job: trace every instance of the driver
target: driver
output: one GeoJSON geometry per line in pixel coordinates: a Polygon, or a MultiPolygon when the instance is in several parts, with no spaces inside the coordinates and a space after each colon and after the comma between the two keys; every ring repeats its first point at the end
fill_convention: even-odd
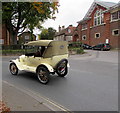
{"type": "Polygon", "coordinates": [[[34,56],[36,57],[40,57],[41,55],[41,53],[38,48],[37,51],[34,56]]]}

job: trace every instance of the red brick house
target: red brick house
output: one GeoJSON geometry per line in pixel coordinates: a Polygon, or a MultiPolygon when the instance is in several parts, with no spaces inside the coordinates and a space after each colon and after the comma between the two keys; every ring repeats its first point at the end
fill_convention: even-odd
{"type": "MultiPolygon", "coordinates": [[[[2,28],[0,28],[0,32],[1,30],[2,32],[1,36],[3,37],[0,37],[0,45],[11,45],[11,39],[10,41],[11,37],[10,39],[10,34],[5,25],[6,24],[2,24],[2,28]]],[[[29,41],[35,40],[34,41],[36,40],[36,37],[33,33],[31,38],[31,34],[28,30],[27,32],[24,32],[17,37],[17,44],[23,44],[29,41]]]]}
{"type": "Polygon", "coordinates": [[[0,44],[1,45],[10,45],[10,36],[9,32],[6,27],[5,24],[2,24],[1,29],[2,33],[1,31],[2,35],[1,33],[0,44]]]}
{"type": "Polygon", "coordinates": [[[23,33],[18,35],[18,44],[24,44],[30,41],[35,41],[36,39],[36,35],[30,33],[32,32],[28,31],[25,31],[27,32],[23,32],[23,33]]]}
{"type": "Polygon", "coordinates": [[[54,41],[55,40],[64,41],[68,41],[69,42],[73,40],[73,36],[72,36],[74,31],[76,27],[74,27],[71,25],[69,25],[66,29],[64,26],[60,27],[59,25],[59,30],[55,35],[54,41]]]}
{"type": "Polygon", "coordinates": [[[73,34],[73,41],[82,41],[80,42],[88,44],[92,46],[101,43],[110,43],[111,46],[117,49],[120,44],[118,39],[120,38],[120,24],[117,23],[120,23],[120,1],[118,4],[110,2],[106,2],[100,1],[99,2],[95,1],[91,6],[88,11],[83,20],[79,21],[77,26],[73,34]]]}

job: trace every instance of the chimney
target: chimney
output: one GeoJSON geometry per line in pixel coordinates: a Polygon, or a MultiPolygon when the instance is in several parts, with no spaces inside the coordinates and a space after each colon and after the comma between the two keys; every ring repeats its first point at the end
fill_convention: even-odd
{"type": "Polygon", "coordinates": [[[61,30],[61,28],[59,24],[58,32],[62,31],[61,30]]]}
{"type": "Polygon", "coordinates": [[[62,26],[62,31],[65,27],[66,26],[62,26]]]}

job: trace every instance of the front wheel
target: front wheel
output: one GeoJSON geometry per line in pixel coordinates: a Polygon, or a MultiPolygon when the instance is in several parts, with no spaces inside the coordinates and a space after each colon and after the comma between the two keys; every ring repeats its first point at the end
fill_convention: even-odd
{"type": "Polygon", "coordinates": [[[11,63],[9,67],[10,71],[12,75],[17,75],[18,73],[18,69],[15,63],[11,63]]]}
{"type": "Polygon", "coordinates": [[[68,61],[66,60],[62,60],[62,61],[58,63],[56,70],[56,72],[60,77],[64,77],[68,72],[68,68],[67,65],[68,61]]]}
{"type": "Polygon", "coordinates": [[[49,81],[49,71],[44,67],[39,67],[37,71],[37,76],[39,81],[43,84],[47,84],[49,81]]]}

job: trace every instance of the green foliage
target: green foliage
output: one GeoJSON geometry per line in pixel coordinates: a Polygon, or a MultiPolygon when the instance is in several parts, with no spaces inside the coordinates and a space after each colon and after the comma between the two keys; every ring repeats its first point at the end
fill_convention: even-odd
{"type": "Polygon", "coordinates": [[[14,40],[16,40],[17,34],[20,32],[22,32],[26,29],[24,28],[29,28],[31,31],[32,33],[32,29],[33,31],[34,27],[41,28],[41,22],[43,22],[49,18],[52,18],[54,13],[55,13],[56,10],[57,12],[57,8],[58,4],[54,5],[56,3],[48,2],[3,2],[2,5],[2,19],[3,23],[5,23],[8,30],[9,31],[12,38],[12,42],[10,43],[14,44],[14,40]]]}
{"type": "Polygon", "coordinates": [[[41,38],[39,39],[44,39],[53,40],[56,30],[50,27],[51,28],[45,29],[43,29],[39,37],[41,38]]]}
{"type": "Polygon", "coordinates": [[[83,48],[81,47],[69,47],[69,52],[74,52],[76,54],[84,54],[85,53],[83,48]]]}
{"type": "Polygon", "coordinates": [[[10,55],[13,54],[11,55],[19,54],[17,55],[23,54],[26,52],[22,49],[18,50],[20,49],[16,50],[10,50],[12,49],[8,50],[0,50],[0,53],[2,53],[2,55],[10,55]]]}
{"type": "Polygon", "coordinates": [[[77,54],[83,54],[84,52],[85,51],[81,48],[77,48],[76,51],[77,54]]]}
{"type": "Polygon", "coordinates": [[[72,47],[76,48],[79,47],[77,48],[81,47],[82,43],[83,42],[72,42],[69,44],[69,48],[73,48],[72,47]]]}
{"type": "Polygon", "coordinates": [[[47,29],[43,29],[40,35],[40,39],[48,39],[48,30],[47,29]]]}

